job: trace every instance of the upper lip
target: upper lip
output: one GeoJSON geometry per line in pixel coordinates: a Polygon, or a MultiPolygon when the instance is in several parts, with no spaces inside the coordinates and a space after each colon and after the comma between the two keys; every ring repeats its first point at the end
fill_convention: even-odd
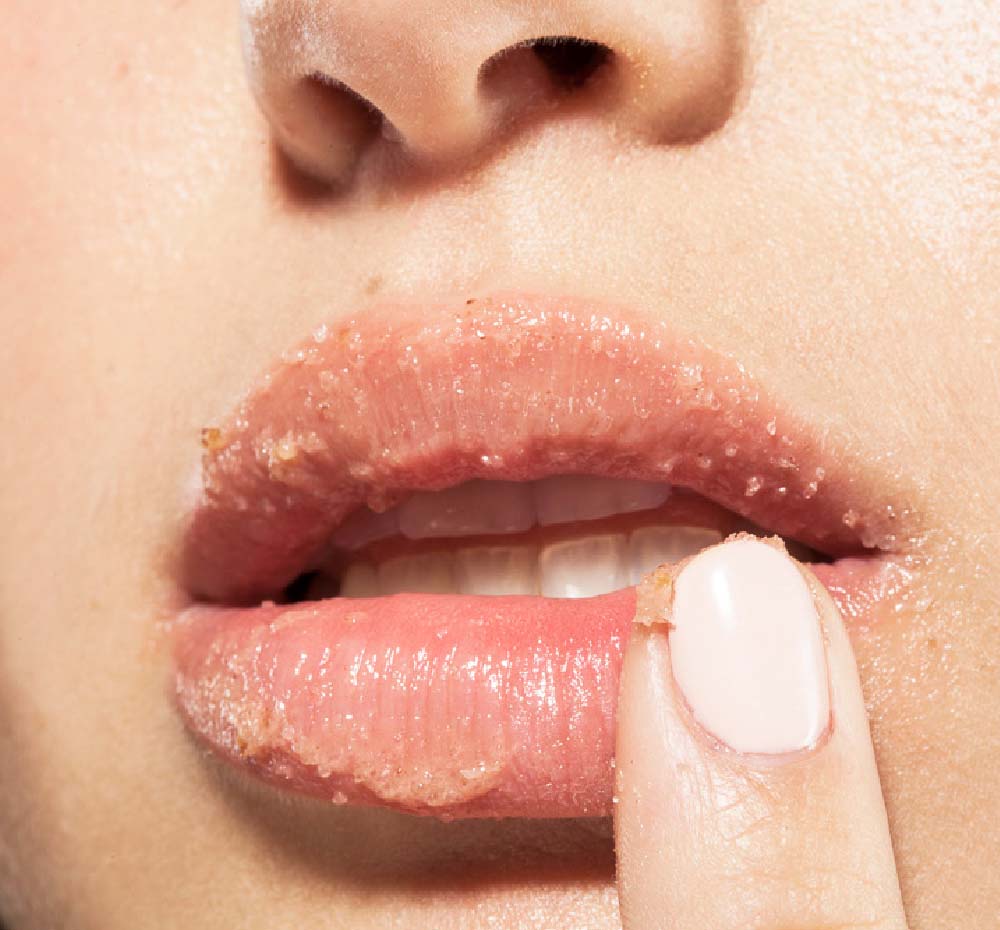
{"type": "Polygon", "coordinates": [[[203,492],[186,532],[180,565],[185,586],[195,598],[243,604],[274,596],[319,556],[338,523],[358,506],[382,509],[417,489],[436,489],[474,478],[528,480],[552,474],[584,473],[665,481],[691,489],[770,530],[833,556],[897,547],[904,531],[898,524],[904,508],[888,498],[869,462],[830,442],[826,433],[783,407],[732,358],[671,332],[667,323],[630,311],[566,298],[501,296],[372,309],[365,316],[324,326],[280,360],[225,423],[203,429],[203,492]]]}

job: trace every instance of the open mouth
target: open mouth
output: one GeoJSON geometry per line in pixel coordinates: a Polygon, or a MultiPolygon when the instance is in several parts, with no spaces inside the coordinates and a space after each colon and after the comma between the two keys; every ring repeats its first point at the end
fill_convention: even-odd
{"type": "Polygon", "coordinates": [[[579,302],[514,297],[380,311],[321,330],[285,356],[224,425],[204,430],[203,495],[187,532],[181,561],[185,585],[199,603],[176,624],[177,696],[182,715],[195,734],[228,760],[278,786],[340,803],[378,804],[440,817],[605,815],[611,811],[615,707],[621,655],[634,614],[634,584],[653,567],[687,557],[737,531],[782,535],[795,556],[810,562],[848,616],[874,621],[892,586],[893,557],[913,529],[899,524],[905,509],[884,499],[872,465],[779,408],[737,362],[677,337],[662,323],[579,302]]]}
{"type": "MultiPolygon", "coordinates": [[[[319,567],[298,577],[283,593],[284,603],[333,597],[372,597],[406,593],[542,596],[548,598],[584,598],[610,593],[639,583],[643,576],[664,562],[675,563],[741,530],[767,535],[763,529],[688,491],[665,483],[576,475],[521,482],[472,480],[438,492],[419,492],[387,512],[357,511],[332,535],[330,551],[319,567]]],[[[819,562],[827,560],[809,548],[787,539],[786,544],[801,560],[819,562]]]]}

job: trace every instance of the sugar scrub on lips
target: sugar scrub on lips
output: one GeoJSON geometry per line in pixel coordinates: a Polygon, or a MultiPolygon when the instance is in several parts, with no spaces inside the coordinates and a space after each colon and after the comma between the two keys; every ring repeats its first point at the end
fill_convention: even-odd
{"type": "Polygon", "coordinates": [[[890,516],[874,508],[862,511],[864,460],[833,468],[812,432],[786,417],[738,365],[671,334],[663,323],[577,302],[522,298],[371,311],[366,317],[319,328],[315,337],[290,351],[215,435],[203,458],[204,497],[196,512],[184,554],[187,585],[197,595],[231,602],[273,596],[324,549],[339,524],[361,505],[380,512],[418,489],[434,490],[473,479],[520,481],[576,473],[664,482],[688,488],[769,529],[834,554],[892,538],[898,530],[890,516]],[[851,510],[851,526],[841,519],[851,510]]]}

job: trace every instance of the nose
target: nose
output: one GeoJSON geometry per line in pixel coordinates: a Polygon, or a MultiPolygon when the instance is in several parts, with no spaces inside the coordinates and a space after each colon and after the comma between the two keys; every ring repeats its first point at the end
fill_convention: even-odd
{"type": "Polygon", "coordinates": [[[724,0],[427,0],[242,0],[245,55],[253,91],[282,149],[304,171],[329,182],[345,183],[361,158],[381,146],[420,163],[441,164],[478,154],[525,127],[572,112],[607,120],[651,142],[693,142],[721,126],[732,110],[740,88],[742,32],[735,2],[724,0]]]}

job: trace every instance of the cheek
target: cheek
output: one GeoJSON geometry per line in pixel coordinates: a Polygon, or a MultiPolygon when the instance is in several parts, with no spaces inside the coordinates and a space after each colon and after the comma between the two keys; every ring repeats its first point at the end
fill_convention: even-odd
{"type": "MultiPolygon", "coordinates": [[[[8,442],[19,449],[17,468],[4,468],[1,495],[21,533],[3,540],[3,564],[19,597],[45,593],[47,604],[63,586],[106,589],[115,581],[134,583],[137,565],[127,554],[129,542],[151,533],[149,500],[162,499],[164,514],[176,514],[176,475],[189,471],[188,425],[179,390],[191,369],[209,367],[197,339],[178,322],[197,321],[205,311],[199,283],[214,256],[198,243],[237,240],[219,228],[239,216],[217,219],[220,197],[232,187],[254,187],[262,134],[243,86],[236,11],[227,3],[82,3],[61,9],[14,0],[0,43],[8,67],[0,102],[7,143],[0,147],[0,202],[11,205],[16,223],[0,223],[0,306],[13,308],[5,335],[0,391],[18,401],[0,413],[8,442]]],[[[85,633],[77,604],[69,601],[50,615],[33,609],[32,630],[48,623],[73,635],[85,633]]],[[[61,639],[47,645],[61,650],[61,639]]]]}
{"type": "Polygon", "coordinates": [[[847,0],[819,5],[783,1],[756,6],[749,18],[755,77],[749,96],[749,107],[759,109],[758,128],[767,127],[770,133],[754,140],[778,157],[786,151],[782,135],[807,135],[813,147],[809,158],[824,164],[840,162],[840,174],[829,180],[848,184],[859,206],[879,210],[890,227],[902,226],[921,245],[920,261],[929,257],[950,275],[967,279],[1000,281],[1000,258],[992,244],[1000,193],[995,166],[1000,134],[1000,21],[990,0],[973,0],[944,4],[928,0],[889,6],[847,0]]]}
{"type": "Polygon", "coordinates": [[[227,3],[76,4],[67,10],[14,0],[0,44],[8,68],[0,105],[8,142],[0,150],[0,199],[13,206],[19,222],[0,226],[0,252],[19,286],[14,298],[33,303],[33,333],[60,331],[69,318],[111,330],[123,320],[122,306],[134,307],[136,316],[157,297],[154,289],[178,273],[187,242],[213,220],[213,205],[228,186],[249,183],[248,153],[259,154],[261,132],[244,89],[236,11],[227,3]]]}
{"type": "Polygon", "coordinates": [[[964,912],[966,897],[982,876],[969,875],[945,895],[921,896],[914,889],[935,886],[940,862],[958,849],[983,843],[983,811],[996,809],[1000,787],[987,773],[997,766],[996,725],[996,636],[991,619],[998,614],[994,596],[984,584],[969,584],[978,574],[975,547],[948,565],[946,555],[913,587],[903,612],[852,638],[869,713],[873,740],[903,888],[911,892],[913,926],[940,924],[944,915],[964,912]],[[968,831],[971,824],[980,824],[976,839],[970,839],[968,831]]]}
{"type": "MultiPolygon", "coordinates": [[[[161,689],[164,673],[150,639],[153,608],[164,597],[160,549],[178,515],[176,483],[194,461],[187,436],[196,435],[174,397],[188,365],[205,364],[177,339],[172,315],[177,307],[198,310],[184,246],[210,222],[220,191],[247,178],[239,153],[257,152],[251,106],[242,92],[235,14],[226,3],[86,3],[50,6],[15,0],[6,9],[0,52],[6,63],[0,105],[5,141],[0,147],[0,202],[13,222],[0,222],[0,300],[5,329],[0,351],[0,396],[0,430],[13,456],[0,454],[0,679],[0,733],[18,761],[0,777],[0,841],[22,869],[16,893],[32,895],[32,881],[46,887],[39,900],[74,894],[68,879],[58,888],[52,876],[70,876],[92,857],[96,838],[130,849],[163,827],[151,801],[123,814],[120,797],[139,784],[152,793],[171,783],[184,746],[161,689]],[[122,748],[145,740],[163,750],[129,755],[122,748]]],[[[0,881],[6,919],[8,899],[5,848],[0,851],[0,881]]],[[[78,888],[79,908],[90,894],[78,888]]]]}
{"type": "Polygon", "coordinates": [[[996,280],[1000,280],[1000,264],[995,249],[988,246],[1000,199],[996,166],[1000,135],[1000,23],[994,4],[973,2],[948,4],[921,2],[916,7],[896,8],[879,14],[888,18],[879,36],[885,37],[866,54],[866,65],[878,79],[873,82],[872,140],[884,137],[889,126],[894,137],[878,167],[889,195],[921,235],[934,257],[958,276],[980,278],[985,266],[996,280]]]}

